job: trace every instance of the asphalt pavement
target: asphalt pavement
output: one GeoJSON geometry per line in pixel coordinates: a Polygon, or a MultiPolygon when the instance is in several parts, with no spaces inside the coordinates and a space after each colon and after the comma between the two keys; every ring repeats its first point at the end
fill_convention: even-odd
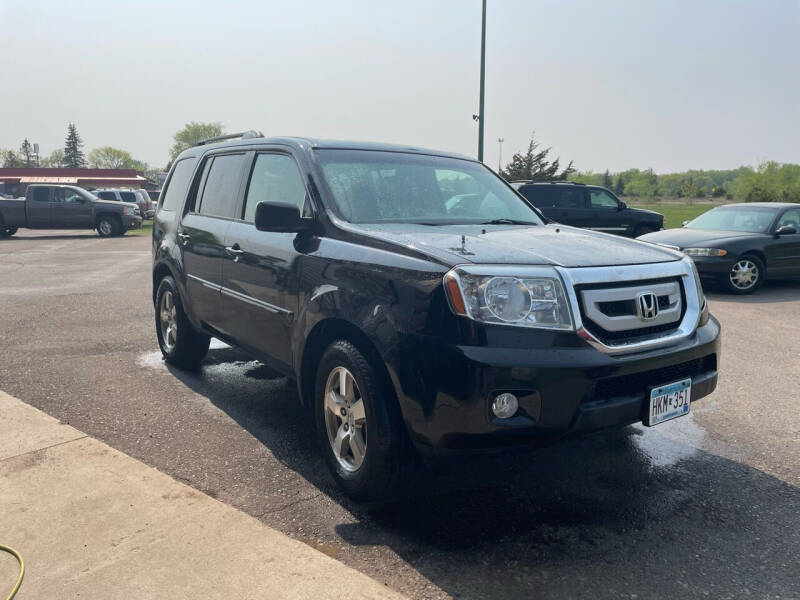
{"type": "Polygon", "coordinates": [[[187,374],[163,365],[156,346],[152,303],[149,237],[102,238],[80,232],[22,231],[0,244],[0,389],[129,455],[414,598],[800,598],[800,373],[800,283],[769,284],[754,296],[742,298],[710,293],[711,310],[724,325],[720,385],[714,394],[692,405],[692,415],[650,429],[638,426],[578,439],[542,450],[464,465],[439,474],[421,473],[417,496],[382,507],[364,507],[343,497],[333,485],[312,434],[309,418],[299,407],[293,385],[239,351],[215,343],[200,374],[187,374]]]}

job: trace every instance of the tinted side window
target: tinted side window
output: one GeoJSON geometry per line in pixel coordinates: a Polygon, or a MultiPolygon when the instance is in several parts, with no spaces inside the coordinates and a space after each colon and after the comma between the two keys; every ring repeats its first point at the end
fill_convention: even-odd
{"type": "Polygon", "coordinates": [[[590,200],[591,208],[616,209],[618,208],[617,200],[607,192],[603,190],[592,189],[590,192],[590,200]]]}
{"type": "Polygon", "coordinates": [[[256,207],[259,202],[280,202],[294,204],[300,209],[303,215],[306,199],[306,191],[299,171],[293,159],[287,155],[277,154],[259,154],[256,159],[248,187],[245,205],[244,221],[254,222],[256,207]]]}
{"type": "Polygon", "coordinates": [[[34,188],[33,200],[39,202],[49,202],[49,188],[42,187],[34,188]]]}
{"type": "Polygon", "coordinates": [[[788,226],[792,226],[799,230],[800,230],[800,209],[790,209],[783,214],[778,223],[776,227],[788,226]]]}
{"type": "Polygon", "coordinates": [[[213,157],[203,191],[198,212],[204,215],[226,217],[235,217],[237,198],[245,156],[244,154],[230,154],[213,157]]]}
{"type": "Polygon", "coordinates": [[[584,208],[583,190],[572,188],[563,188],[556,190],[557,192],[555,206],[561,208],[584,208]]]}
{"type": "Polygon", "coordinates": [[[179,161],[175,166],[171,176],[167,184],[166,190],[161,194],[161,208],[165,210],[175,211],[180,202],[185,198],[196,159],[190,158],[179,161]]]}
{"type": "Polygon", "coordinates": [[[535,206],[538,208],[545,208],[553,206],[553,196],[550,190],[542,186],[529,186],[525,187],[521,187],[519,192],[535,206]]]}
{"type": "Polygon", "coordinates": [[[102,192],[97,192],[97,196],[102,199],[115,201],[117,200],[116,196],[114,192],[106,191],[100,191],[102,192]]]}
{"type": "Polygon", "coordinates": [[[122,201],[127,202],[136,203],[137,201],[136,195],[132,192],[126,192],[124,191],[119,193],[122,199],[122,201]]]}

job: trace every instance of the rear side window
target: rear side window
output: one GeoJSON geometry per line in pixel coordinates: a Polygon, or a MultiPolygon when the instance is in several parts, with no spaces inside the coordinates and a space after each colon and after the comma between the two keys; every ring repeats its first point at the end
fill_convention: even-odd
{"type": "Polygon", "coordinates": [[[114,192],[106,191],[99,191],[101,192],[97,192],[97,196],[102,199],[115,201],[117,200],[116,196],[114,192]]]}
{"type": "Polygon", "coordinates": [[[520,193],[534,205],[538,208],[547,208],[553,206],[553,197],[552,190],[539,186],[529,186],[520,188],[520,193]]]}
{"type": "Polygon", "coordinates": [[[233,218],[235,214],[237,202],[237,196],[241,179],[242,168],[245,160],[245,154],[231,154],[215,156],[210,165],[197,212],[204,215],[233,218]]]}
{"type": "Polygon", "coordinates": [[[136,203],[137,201],[136,195],[132,192],[126,191],[128,192],[124,191],[119,193],[121,197],[124,202],[136,203]]]}
{"type": "Polygon", "coordinates": [[[49,188],[40,187],[34,189],[33,200],[39,202],[49,202],[49,188]]]}
{"type": "Polygon", "coordinates": [[[584,199],[583,190],[572,188],[562,188],[556,190],[555,202],[555,206],[561,208],[584,208],[584,199]]]}
{"type": "Polygon", "coordinates": [[[303,215],[306,198],[306,191],[299,171],[293,159],[287,155],[277,154],[260,154],[256,158],[248,188],[246,199],[244,220],[250,223],[254,222],[256,207],[259,202],[282,202],[296,205],[303,215]]]}
{"type": "Polygon", "coordinates": [[[161,207],[164,210],[175,211],[179,203],[185,198],[196,159],[187,158],[180,161],[176,164],[174,168],[165,190],[161,197],[162,202],[161,207]]]}

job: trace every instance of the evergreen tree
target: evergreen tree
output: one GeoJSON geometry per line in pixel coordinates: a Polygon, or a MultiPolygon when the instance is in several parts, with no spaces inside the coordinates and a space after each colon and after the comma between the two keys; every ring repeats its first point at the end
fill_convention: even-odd
{"type": "Polygon", "coordinates": [[[86,159],[82,150],[83,142],[80,137],[74,124],[70,123],[68,127],[68,133],[65,141],[64,154],[64,162],[66,167],[71,168],[82,168],[86,167],[86,159]]]}
{"type": "Polygon", "coordinates": [[[22,161],[22,165],[25,167],[32,167],[36,166],[36,162],[34,157],[33,148],[26,137],[20,147],[20,153],[22,161]]]}
{"type": "Polygon", "coordinates": [[[611,175],[610,174],[608,169],[607,168],[603,176],[603,187],[605,187],[609,189],[611,189],[613,184],[611,175]]]}
{"type": "Polygon", "coordinates": [[[534,140],[535,132],[533,134],[526,153],[515,153],[510,162],[499,174],[508,181],[541,181],[566,180],[568,176],[577,170],[573,167],[573,161],[570,161],[567,167],[559,172],[560,159],[556,158],[552,162],[547,159],[551,147],[539,151],[539,143],[534,140]]]}
{"type": "Polygon", "coordinates": [[[21,162],[17,153],[13,150],[7,150],[5,151],[0,151],[0,157],[2,157],[2,168],[13,168],[21,166],[21,162]]]}

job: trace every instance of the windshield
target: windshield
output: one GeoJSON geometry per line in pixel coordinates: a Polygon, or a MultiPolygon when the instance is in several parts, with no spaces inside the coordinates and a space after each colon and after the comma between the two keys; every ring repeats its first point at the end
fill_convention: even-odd
{"type": "Polygon", "coordinates": [[[436,225],[489,223],[494,221],[513,224],[543,224],[537,213],[487,168],[477,162],[443,157],[379,151],[321,149],[316,151],[324,177],[331,192],[339,215],[351,223],[418,223],[436,225]]]}
{"type": "Polygon", "coordinates": [[[692,229],[699,229],[761,233],[766,232],[774,219],[777,209],[768,207],[756,207],[728,206],[730,207],[717,207],[701,215],[688,223],[686,227],[692,229]]]}

